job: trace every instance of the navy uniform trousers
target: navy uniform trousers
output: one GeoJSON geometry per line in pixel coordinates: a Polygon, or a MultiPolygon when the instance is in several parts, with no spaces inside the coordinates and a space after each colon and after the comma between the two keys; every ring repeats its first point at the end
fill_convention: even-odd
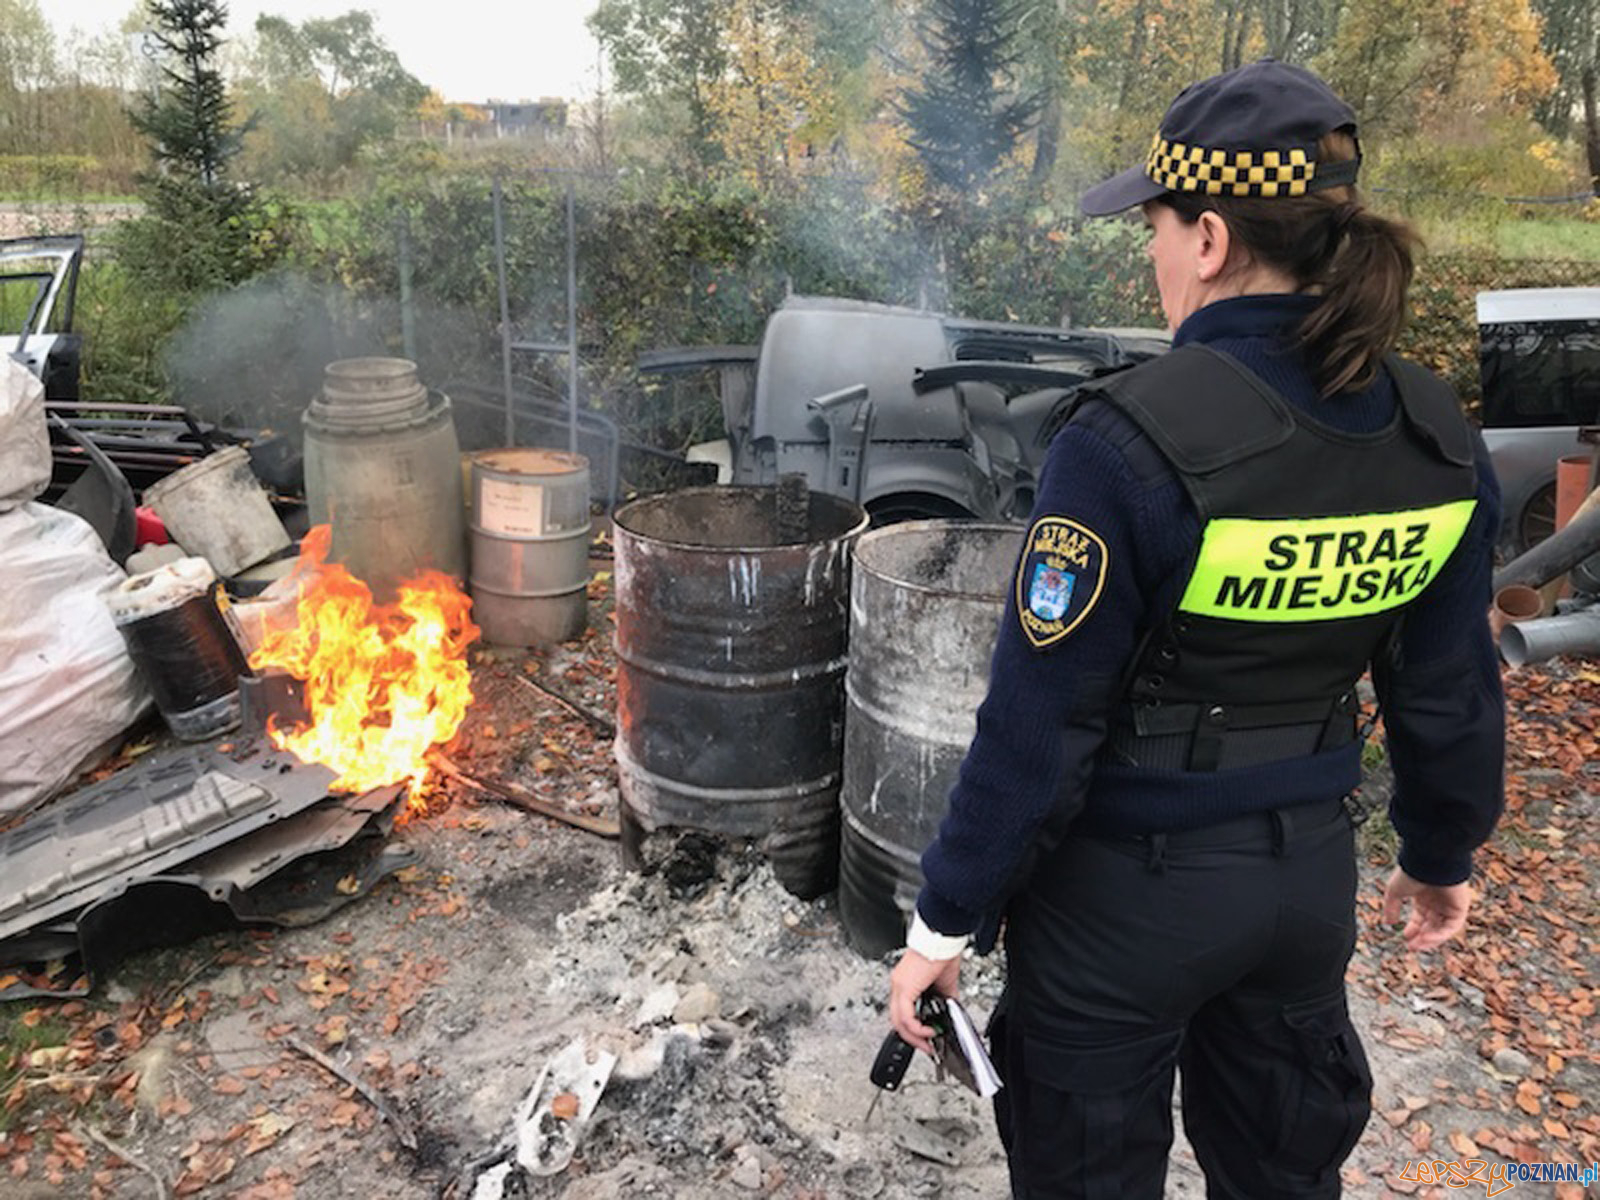
{"type": "Polygon", "coordinates": [[[1345,1004],[1344,971],[1354,945],[1355,866],[1351,823],[1341,803],[1334,802],[1249,815],[1201,830],[1123,839],[1072,834],[1041,866],[1007,913],[1008,985],[989,1032],[1005,1086],[995,1101],[1016,1200],[1161,1200],[1172,1136],[1171,1102],[1175,1068],[1181,1072],[1183,1120],[1214,1200],[1307,1200],[1340,1195],[1340,1168],[1370,1116],[1370,1072],[1345,1004]]]}

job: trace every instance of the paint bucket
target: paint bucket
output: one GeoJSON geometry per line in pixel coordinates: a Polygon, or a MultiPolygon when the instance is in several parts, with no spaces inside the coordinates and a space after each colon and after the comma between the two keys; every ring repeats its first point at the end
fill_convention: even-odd
{"type": "Polygon", "coordinates": [[[424,388],[411,361],[395,358],[358,358],[328,364],[323,389],[304,414],[306,495],[312,523],[332,525],[330,561],[339,562],[371,587],[379,602],[393,600],[399,584],[431,568],[461,579],[465,576],[465,543],[458,443],[449,398],[424,388]]]}
{"type": "Polygon", "coordinates": [[[590,535],[590,473],[587,459],[579,455],[536,448],[487,450],[473,455],[471,474],[470,576],[474,619],[487,643],[514,646],[548,645],[578,637],[587,626],[588,551],[590,535]]]}
{"type": "Polygon", "coordinates": [[[239,679],[250,671],[222,606],[226,603],[211,565],[203,558],[191,557],[127,579],[106,598],[113,620],[128,646],[129,653],[146,680],[159,711],[174,734],[185,741],[204,741],[237,726],[240,719],[239,679]]]}
{"type": "Polygon", "coordinates": [[[615,747],[621,792],[624,862],[639,865],[646,835],[661,829],[688,829],[758,840],[782,886],[803,898],[816,897],[833,887],[838,871],[838,800],[842,754],[849,548],[869,523],[862,507],[835,496],[813,492],[789,513],[772,487],[692,488],[632,501],[614,514],[618,730],[615,747]]]}
{"type": "Polygon", "coordinates": [[[956,521],[914,521],[869,532],[856,543],[851,572],[851,616],[843,779],[840,916],[850,943],[874,958],[902,945],[909,918],[923,882],[919,856],[935,835],[976,727],[976,714],[987,690],[992,649],[1024,535],[1021,527],[956,521]]]}
{"type": "Polygon", "coordinates": [[[183,468],[150,486],[144,493],[145,504],[157,513],[170,535],[190,554],[205,558],[219,576],[233,576],[287,548],[292,540],[271,505],[269,496],[252,471],[246,449],[231,445],[183,468]]]}

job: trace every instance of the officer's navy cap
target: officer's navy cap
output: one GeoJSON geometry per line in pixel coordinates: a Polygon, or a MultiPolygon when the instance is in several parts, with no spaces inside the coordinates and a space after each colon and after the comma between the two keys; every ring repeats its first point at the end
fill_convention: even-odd
{"type": "Polygon", "coordinates": [[[1088,216],[1108,216],[1170,192],[1263,197],[1298,196],[1312,190],[1354,183],[1360,158],[1325,164],[1317,162],[1317,141],[1330,131],[1355,128],[1355,113],[1319,77],[1304,69],[1269,58],[1187,86],[1168,108],[1146,161],[1088,190],[1080,204],[1088,216]]]}

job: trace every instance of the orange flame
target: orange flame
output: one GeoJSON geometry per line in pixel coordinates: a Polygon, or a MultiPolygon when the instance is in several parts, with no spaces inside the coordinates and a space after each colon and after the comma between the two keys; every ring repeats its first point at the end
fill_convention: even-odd
{"type": "Polygon", "coordinates": [[[341,565],[327,563],[331,529],[321,524],[306,535],[294,577],[299,580],[298,625],[271,633],[248,660],[255,669],[279,668],[302,682],[310,723],[284,732],[268,722],[272,743],[304,761],[325,764],[337,773],[334,789],[361,792],[393,783],[408,782],[410,810],[426,812],[423,790],[430,771],[426,752],[454,737],[473,698],[465,650],[480,632],[468,617],[471,601],[448,575],[428,570],[401,585],[394,604],[375,605],[370,588],[341,565]]]}

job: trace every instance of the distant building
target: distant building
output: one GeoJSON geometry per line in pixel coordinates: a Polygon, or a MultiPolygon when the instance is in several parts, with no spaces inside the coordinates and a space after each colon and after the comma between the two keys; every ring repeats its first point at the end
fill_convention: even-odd
{"type": "Polygon", "coordinates": [[[428,115],[424,116],[420,130],[424,136],[443,136],[446,141],[492,139],[512,137],[544,140],[563,137],[568,133],[569,103],[562,99],[542,98],[536,101],[524,99],[513,102],[493,99],[483,103],[438,101],[428,115]]]}
{"type": "Polygon", "coordinates": [[[500,137],[510,136],[543,135],[565,131],[568,121],[568,103],[562,99],[542,98],[538,101],[522,100],[511,102],[492,99],[483,107],[487,110],[489,123],[500,137]]]}

